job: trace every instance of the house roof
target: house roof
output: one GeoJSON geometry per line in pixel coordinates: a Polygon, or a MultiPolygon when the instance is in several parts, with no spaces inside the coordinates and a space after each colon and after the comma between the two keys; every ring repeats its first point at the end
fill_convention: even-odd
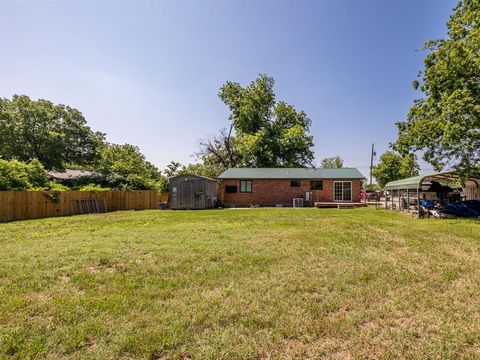
{"type": "Polygon", "coordinates": [[[333,168],[335,169],[319,168],[315,169],[311,168],[305,169],[307,168],[229,168],[219,176],[219,179],[313,179],[364,179],[364,176],[355,168],[333,168]]]}
{"type": "Polygon", "coordinates": [[[95,172],[91,171],[80,170],[66,169],[66,170],[61,172],[59,171],[49,171],[48,173],[49,177],[53,179],[64,180],[71,180],[78,179],[84,177],[88,177],[99,176],[99,174],[95,172]]]}
{"type": "MultiPolygon", "coordinates": [[[[398,190],[417,189],[421,187],[422,183],[429,181],[452,181],[461,180],[460,176],[455,172],[452,171],[448,172],[440,172],[417,176],[394,181],[389,182],[385,186],[385,190],[398,190]]],[[[472,182],[478,185],[480,183],[480,179],[475,178],[471,178],[466,181],[466,183],[472,182]]]]}

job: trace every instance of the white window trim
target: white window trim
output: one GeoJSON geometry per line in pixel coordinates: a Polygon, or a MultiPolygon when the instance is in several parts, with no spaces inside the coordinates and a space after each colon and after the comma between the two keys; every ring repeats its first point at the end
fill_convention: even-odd
{"type": "MultiPolygon", "coordinates": [[[[332,191],[333,197],[333,201],[336,202],[352,202],[353,194],[353,188],[352,181],[334,181],[333,184],[333,193],[332,191]],[[350,200],[336,200],[335,197],[335,184],[337,183],[350,183],[350,200]]],[[[343,197],[343,185],[342,187],[342,199],[343,197]]]]}
{"type": "Polygon", "coordinates": [[[248,194],[253,192],[253,180],[244,179],[240,179],[242,180],[239,180],[239,193],[241,193],[248,194]],[[241,188],[242,181],[245,182],[250,182],[250,191],[242,191],[241,188]]]}

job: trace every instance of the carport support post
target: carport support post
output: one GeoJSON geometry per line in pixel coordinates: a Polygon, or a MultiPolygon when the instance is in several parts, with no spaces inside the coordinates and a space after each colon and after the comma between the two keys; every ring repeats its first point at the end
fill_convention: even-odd
{"type": "Polygon", "coordinates": [[[410,213],[409,200],[409,189],[407,189],[407,213],[410,213]]]}
{"type": "Polygon", "coordinates": [[[417,186],[417,200],[418,208],[418,212],[417,216],[419,220],[420,218],[420,200],[419,193],[419,189],[417,186]]]}
{"type": "Polygon", "coordinates": [[[400,196],[401,189],[399,189],[398,198],[399,207],[398,208],[400,213],[402,209],[401,208],[401,194],[400,196]]]}
{"type": "Polygon", "coordinates": [[[387,198],[387,191],[389,190],[385,190],[385,195],[384,193],[385,199],[385,209],[387,210],[388,209],[387,198]]]}

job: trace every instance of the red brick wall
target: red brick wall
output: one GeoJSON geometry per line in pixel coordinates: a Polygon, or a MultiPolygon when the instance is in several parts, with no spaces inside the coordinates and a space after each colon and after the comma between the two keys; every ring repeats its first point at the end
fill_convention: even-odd
{"type": "MultiPolygon", "coordinates": [[[[305,197],[305,192],[312,192],[313,196],[311,200],[314,202],[333,202],[333,184],[334,180],[323,180],[323,190],[310,190],[310,180],[301,180],[301,187],[290,187],[290,180],[261,180],[252,179],[252,193],[240,193],[240,180],[224,180],[223,184],[224,200],[224,206],[245,206],[256,205],[273,206],[277,204],[281,204],[285,206],[292,206],[293,198],[305,197]],[[227,193],[224,188],[228,185],[233,185],[237,186],[237,193],[227,193]]],[[[352,202],[360,202],[360,196],[361,184],[359,179],[354,180],[343,180],[346,181],[352,181],[352,202]]]]}

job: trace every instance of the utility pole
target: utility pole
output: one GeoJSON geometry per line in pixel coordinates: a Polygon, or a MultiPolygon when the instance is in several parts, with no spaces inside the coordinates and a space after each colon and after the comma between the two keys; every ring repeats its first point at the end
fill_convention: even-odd
{"type": "Polygon", "coordinates": [[[374,158],[376,155],[374,147],[374,143],[372,143],[371,152],[370,170],[370,177],[369,181],[370,183],[370,187],[372,184],[372,178],[373,164],[374,158]]]}

